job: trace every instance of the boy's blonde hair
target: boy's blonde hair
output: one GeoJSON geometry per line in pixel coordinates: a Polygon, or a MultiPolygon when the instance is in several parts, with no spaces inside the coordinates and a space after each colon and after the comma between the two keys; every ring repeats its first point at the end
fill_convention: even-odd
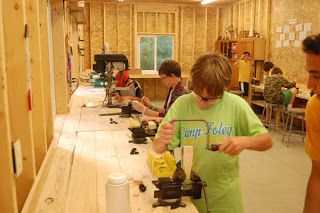
{"type": "Polygon", "coordinates": [[[200,93],[204,91],[213,96],[219,96],[223,95],[225,88],[229,86],[231,82],[232,68],[230,63],[227,58],[220,54],[210,52],[200,56],[192,67],[190,74],[191,77],[192,89],[197,92],[200,93]]]}

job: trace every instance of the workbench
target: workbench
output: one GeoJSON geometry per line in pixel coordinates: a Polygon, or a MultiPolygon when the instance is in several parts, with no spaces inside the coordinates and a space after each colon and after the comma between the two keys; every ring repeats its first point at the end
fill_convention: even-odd
{"type": "Polygon", "coordinates": [[[185,208],[181,208],[170,210],[170,207],[161,207],[153,208],[152,205],[156,200],[152,195],[156,187],[150,182],[156,179],[151,173],[146,162],[146,153],[148,148],[150,148],[150,144],[146,144],[140,145],[129,143],[131,133],[128,129],[129,122],[129,118],[122,118],[117,115],[113,116],[99,116],[99,114],[119,111],[119,109],[101,108],[102,107],[90,108],[82,107],[83,104],[89,101],[97,101],[102,102],[104,96],[103,89],[100,95],[94,95],[94,92],[88,92],[89,88],[82,88],[80,87],[72,98],[70,104],[70,113],[66,115],[56,116],[55,129],[55,138],[50,147],[22,211],[31,213],[40,212],[50,212],[57,213],[64,212],[89,213],[98,212],[105,213],[105,184],[110,173],[119,172],[123,172],[127,174],[130,180],[130,197],[132,213],[171,212],[198,212],[189,197],[183,197],[183,201],[188,204],[185,208]],[[140,192],[138,187],[140,182],[141,180],[148,189],[144,192],[140,192]],[[130,155],[130,150],[136,147],[139,154],[130,155]],[[111,118],[119,124],[110,124],[110,118],[111,118]]]}

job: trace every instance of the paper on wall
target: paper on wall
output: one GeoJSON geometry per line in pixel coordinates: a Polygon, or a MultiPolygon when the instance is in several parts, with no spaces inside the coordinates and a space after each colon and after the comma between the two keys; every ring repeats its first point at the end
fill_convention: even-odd
{"type": "Polygon", "coordinates": [[[289,24],[296,24],[297,22],[297,18],[291,18],[293,19],[289,19],[289,24]]]}
{"type": "Polygon", "coordinates": [[[282,26],[278,26],[277,28],[276,26],[276,32],[278,33],[282,32],[282,26]]]}
{"type": "Polygon", "coordinates": [[[309,23],[304,23],[304,31],[307,31],[305,32],[310,31],[311,31],[311,25],[313,24],[309,23]]]}
{"type": "Polygon", "coordinates": [[[283,33],[281,35],[280,33],[280,38],[281,42],[283,40],[285,40],[285,34],[283,33]]]}
{"type": "Polygon", "coordinates": [[[296,31],[301,31],[302,29],[302,24],[297,24],[296,27],[296,31]]]}
{"type": "Polygon", "coordinates": [[[291,32],[290,34],[289,32],[289,40],[293,41],[294,39],[295,41],[295,32],[291,32]]]}
{"type": "Polygon", "coordinates": [[[281,40],[277,40],[275,46],[276,44],[276,48],[280,48],[281,46],[281,40]]]}
{"type": "Polygon", "coordinates": [[[299,40],[301,41],[305,39],[306,37],[306,32],[304,31],[300,32],[299,33],[299,40]]]}
{"type": "Polygon", "coordinates": [[[288,25],[284,26],[283,32],[285,33],[289,33],[290,31],[290,27],[291,26],[288,25]]]}
{"type": "Polygon", "coordinates": [[[301,41],[297,40],[294,41],[294,46],[296,47],[300,47],[301,45],[301,41]]]}
{"type": "Polygon", "coordinates": [[[283,43],[284,48],[285,47],[289,46],[289,40],[284,40],[283,43]]]}

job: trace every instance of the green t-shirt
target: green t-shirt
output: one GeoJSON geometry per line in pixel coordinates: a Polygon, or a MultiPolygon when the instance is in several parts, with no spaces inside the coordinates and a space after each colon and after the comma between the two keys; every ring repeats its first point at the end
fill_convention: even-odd
{"type": "MultiPolygon", "coordinates": [[[[221,153],[207,150],[207,137],[209,133],[210,144],[222,143],[224,139],[230,136],[259,136],[268,132],[248,104],[241,97],[225,92],[221,99],[208,109],[203,110],[199,108],[192,94],[189,94],[179,97],[170,108],[162,123],[167,123],[174,119],[205,119],[209,124],[209,132],[205,122],[189,122],[185,121],[176,123],[176,131],[173,141],[168,147],[171,149],[180,145],[193,145],[193,165],[192,170],[201,177],[202,181],[206,181],[208,185],[206,189],[208,197],[209,210],[212,212],[238,213],[243,212],[240,187],[239,172],[239,163],[238,156],[231,156],[221,153]]],[[[206,212],[206,207],[203,195],[201,200],[193,200],[199,212],[206,212]]]]}

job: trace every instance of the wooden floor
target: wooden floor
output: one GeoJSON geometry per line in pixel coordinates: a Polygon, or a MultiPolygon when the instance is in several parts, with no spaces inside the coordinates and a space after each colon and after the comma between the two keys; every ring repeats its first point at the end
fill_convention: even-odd
{"type": "MultiPolygon", "coordinates": [[[[105,213],[105,185],[108,175],[113,172],[123,172],[127,174],[132,182],[130,183],[131,205],[132,212],[166,212],[171,210],[162,207],[153,209],[151,204],[155,202],[153,195],[154,187],[150,181],[154,179],[150,173],[146,163],[146,152],[150,145],[137,145],[129,143],[131,133],[128,129],[129,119],[112,116],[113,120],[117,121],[119,124],[110,124],[110,116],[99,116],[100,113],[113,112],[119,111],[119,109],[113,109],[97,107],[93,108],[81,107],[88,102],[101,104],[104,97],[104,91],[101,89],[87,88],[79,88],[72,97],[70,104],[70,113],[66,115],[56,116],[55,125],[55,139],[50,148],[32,189],[22,212],[52,212],[56,213],[63,212],[89,212],[101,212],[105,213]],[[142,180],[147,187],[147,191],[143,193],[139,192],[137,182],[133,180],[142,180]],[[130,155],[130,151],[133,147],[137,148],[139,155],[130,155]]],[[[187,198],[187,208],[179,208],[172,212],[198,212],[187,198]]]]}

